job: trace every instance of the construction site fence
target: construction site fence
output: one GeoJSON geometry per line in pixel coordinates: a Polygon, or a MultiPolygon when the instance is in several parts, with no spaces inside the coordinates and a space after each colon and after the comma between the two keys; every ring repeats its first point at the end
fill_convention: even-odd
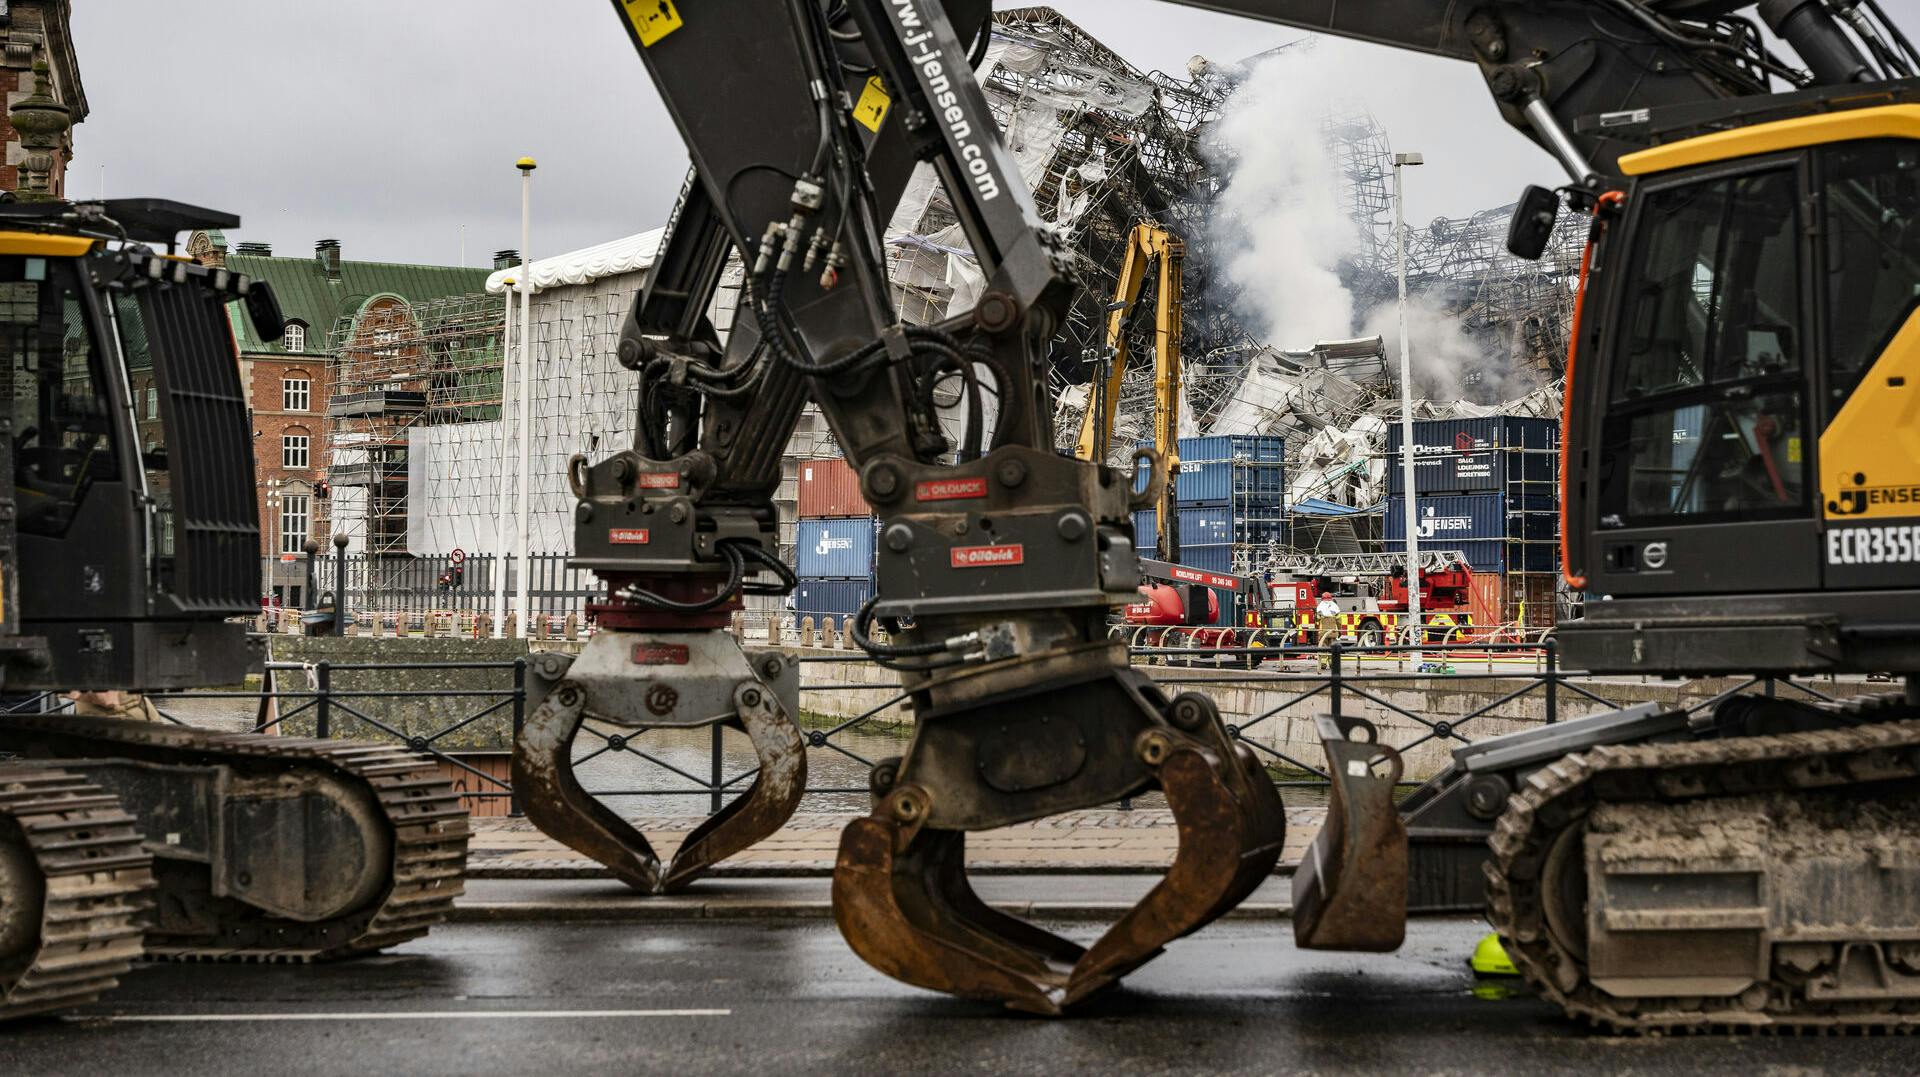
{"type": "MultiPolygon", "coordinates": [[[[369,610],[384,616],[491,612],[497,581],[503,580],[508,601],[512,602],[522,571],[521,559],[512,555],[470,554],[457,558],[450,553],[433,555],[349,554],[346,565],[348,611],[369,610]]],[[[564,553],[538,553],[525,558],[529,611],[539,615],[584,614],[586,606],[604,593],[604,586],[591,571],[568,566],[569,555],[564,553]]],[[[315,584],[311,593],[325,605],[336,591],[337,561],[330,550],[321,550],[312,566],[315,584]]]]}
{"type": "MultiPolygon", "coordinates": [[[[1610,708],[1622,706],[1623,682],[1561,669],[1555,640],[1537,644],[1466,644],[1362,647],[1334,646],[1295,649],[1287,666],[1236,671],[1239,662],[1267,658],[1255,647],[1141,647],[1131,649],[1134,664],[1164,666],[1153,673],[1160,684],[1216,690],[1257,685],[1274,702],[1257,713],[1232,716],[1226,732],[1268,763],[1270,776],[1282,787],[1324,787],[1330,782],[1322,761],[1287,749],[1284,741],[1262,736],[1267,726],[1295,716],[1368,707],[1398,715],[1411,735],[1391,746],[1404,753],[1432,741],[1466,746],[1496,721],[1557,722],[1566,701],[1610,708]],[[1492,681],[1491,699],[1465,714],[1419,714],[1387,697],[1387,690],[1416,681],[1432,683],[1441,669],[1447,682],[1492,681]]],[[[447,738],[481,720],[504,713],[516,738],[528,716],[527,658],[510,661],[407,663],[268,663],[261,691],[185,691],[148,695],[159,719],[181,725],[206,724],[207,701],[233,700],[232,711],[253,716],[246,727],[261,734],[279,733],[288,721],[303,717],[303,731],[327,740],[348,724],[359,738],[397,743],[440,766],[476,814],[519,815],[522,811],[501,751],[487,759],[447,746],[447,738]],[[338,673],[404,673],[410,670],[469,671],[476,682],[507,682],[508,686],[426,690],[342,688],[334,680],[338,673]],[[443,705],[439,728],[409,730],[393,709],[429,696],[443,705]],[[445,700],[462,701],[447,714],[445,700]]],[[[704,767],[669,761],[649,741],[647,728],[588,722],[575,740],[575,766],[611,753],[627,753],[662,779],[639,787],[589,788],[599,797],[701,797],[715,812],[754,781],[755,769],[729,760],[723,726],[713,725],[704,767]]],[[[819,715],[833,709],[807,703],[828,693],[865,692],[882,696],[883,701],[825,725],[810,723],[803,733],[809,753],[829,753],[869,769],[879,762],[846,743],[849,732],[894,721],[910,697],[883,678],[823,677],[826,665],[872,662],[864,655],[802,651],[802,712],[819,715]]],[[[1706,712],[1731,695],[1755,691],[1832,702],[1837,698],[1811,681],[1758,676],[1730,681],[1725,690],[1690,707],[1689,713],[1706,712]]],[[[75,703],[65,694],[47,692],[8,698],[0,708],[10,713],[71,710],[75,703]]],[[[863,795],[867,785],[810,783],[807,794],[863,795]]]]}

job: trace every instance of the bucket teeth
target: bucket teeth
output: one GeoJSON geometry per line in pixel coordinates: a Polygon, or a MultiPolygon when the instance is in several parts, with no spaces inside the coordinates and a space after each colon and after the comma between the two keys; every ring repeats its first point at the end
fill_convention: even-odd
{"type": "Polygon", "coordinates": [[[1185,739],[1152,769],[1175,814],[1180,849],[1166,877],[1088,950],[984,904],[970,886],[964,871],[964,832],[926,827],[909,834],[884,807],[850,824],[843,834],[832,887],[837,925],[856,953],[881,971],[910,984],[967,998],[996,1001],[1017,1010],[1056,1016],[1158,955],[1167,943],[1203,927],[1238,904],[1270,874],[1281,853],[1284,817],[1276,790],[1257,767],[1237,752],[1210,750],[1197,740],[1185,739]]]}

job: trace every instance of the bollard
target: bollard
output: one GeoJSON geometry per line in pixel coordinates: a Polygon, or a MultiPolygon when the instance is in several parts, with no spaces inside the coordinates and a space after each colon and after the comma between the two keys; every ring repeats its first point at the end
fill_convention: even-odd
{"type": "Polygon", "coordinates": [[[566,615],[564,626],[564,638],[570,642],[579,640],[578,614],[570,613],[566,615]]]}
{"type": "Polygon", "coordinates": [[[769,616],[767,622],[767,643],[778,646],[782,641],[781,620],[776,616],[769,616]]]}
{"type": "Polygon", "coordinates": [[[815,640],[815,625],[812,616],[802,617],[799,624],[799,646],[803,648],[810,648],[814,646],[815,640]]]}
{"type": "Polygon", "coordinates": [[[740,611],[735,611],[732,616],[731,621],[732,632],[737,642],[744,642],[745,637],[744,628],[744,613],[740,611]]]}
{"type": "Polygon", "coordinates": [[[851,650],[856,648],[853,638],[854,618],[850,616],[842,618],[840,630],[834,645],[836,649],[842,649],[851,650]]]}

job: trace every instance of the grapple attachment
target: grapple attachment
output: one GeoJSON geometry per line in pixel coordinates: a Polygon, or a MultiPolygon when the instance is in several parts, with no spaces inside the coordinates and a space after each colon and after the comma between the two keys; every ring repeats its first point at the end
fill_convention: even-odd
{"type": "Polygon", "coordinates": [[[875,809],[844,831],[832,885],[835,916],[843,935],[864,961],[906,983],[1041,1014],[1057,1015],[1158,955],[1165,944],[1201,928],[1238,904],[1270,874],[1281,852],[1284,816],[1276,789],[1248,750],[1230,740],[1210,699],[1191,693],[1167,702],[1150,680],[1123,668],[1090,682],[1059,684],[1023,698],[993,697],[991,706],[922,713],[908,756],[874,771],[875,809]],[[1179,853],[1165,878],[1088,949],[985,905],[972,890],[964,870],[965,833],[1116,800],[1157,788],[1164,791],[1179,828],[1179,853]]]}
{"type": "Polygon", "coordinates": [[[1331,799],[1327,818],[1293,878],[1294,927],[1297,946],[1309,949],[1385,952],[1396,950],[1403,942],[1408,899],[1408,833],[1392,797],[1403,768],[1398,752],[1378,742],[1378,731],[1367,720],[1323,716],[1316,719],[1329,765],[1331,799]]]}
{"type": "Polygon", "coordinates": [[[530,820],[546,835],[603,864],[628,885],[650,894],[682,889],[716,863],[777,831],[794,812],[806,788],[806,749],[797,724],[799,680],[796,660],[775,651],[744,651],[726,631],[645,632],[604,629],[592,638],[577,660],[554,654],[536,656],[529,685],[530,712],[514,748],[512,781],[530,820]],[[694,828],[665,867],[645,835],[589,793],[574,774],[574,741],[588,720],[637,734],[651,728],[703,728],[722,725],[748,734],[759,764],[750,788],[694,828]]]}

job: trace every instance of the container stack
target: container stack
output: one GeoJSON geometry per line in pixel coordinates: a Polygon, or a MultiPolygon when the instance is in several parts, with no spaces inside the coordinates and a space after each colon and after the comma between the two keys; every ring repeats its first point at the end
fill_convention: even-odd
{"type": "MultiPolygon", "coordinates": [[[[1414,422],[1414,449],[1417,533],[1422,550],[1454,549],[1463,553],[1477,576],[1498,581],[1503,621],[1524,617],[1531,624],[1552,616],[1553,579],[1558,570],[1558,529],[1559,427],[1553,420],[1517,415],[1414,422]]],[[[1388,445],[1389,487],[1385,524],[1386,548],[1391,552],[1404,552],[1406,540],[1405,487],[1400,426],[1390,427],[1388,445]]]]}
{"type": "MultiPolygon", "coordinates": [[[[1175,501],[1179,522],[1179,563],[1220,573],[1246,569],[1244,551],[1284,541],[1284,440],[1277,436],[1215,435],[1180,439],[1175,501]]],[[[1150,510],[1135,513],[1136,544],[1145,555],[1156,547],[1155,513],[1150,510]]]]}
{"type": "Polygon", "coordinates": [[[792,611],[796,619],[812,617],[817,625],[830,616],[837,622],[856,613],[872,595],[878,524],[860,490],[859,474],[841,457],[800,460],[798,469],[797,506],[799,518],[795,548],[796,569],[800,579],[794,593],[792,611]]]}

